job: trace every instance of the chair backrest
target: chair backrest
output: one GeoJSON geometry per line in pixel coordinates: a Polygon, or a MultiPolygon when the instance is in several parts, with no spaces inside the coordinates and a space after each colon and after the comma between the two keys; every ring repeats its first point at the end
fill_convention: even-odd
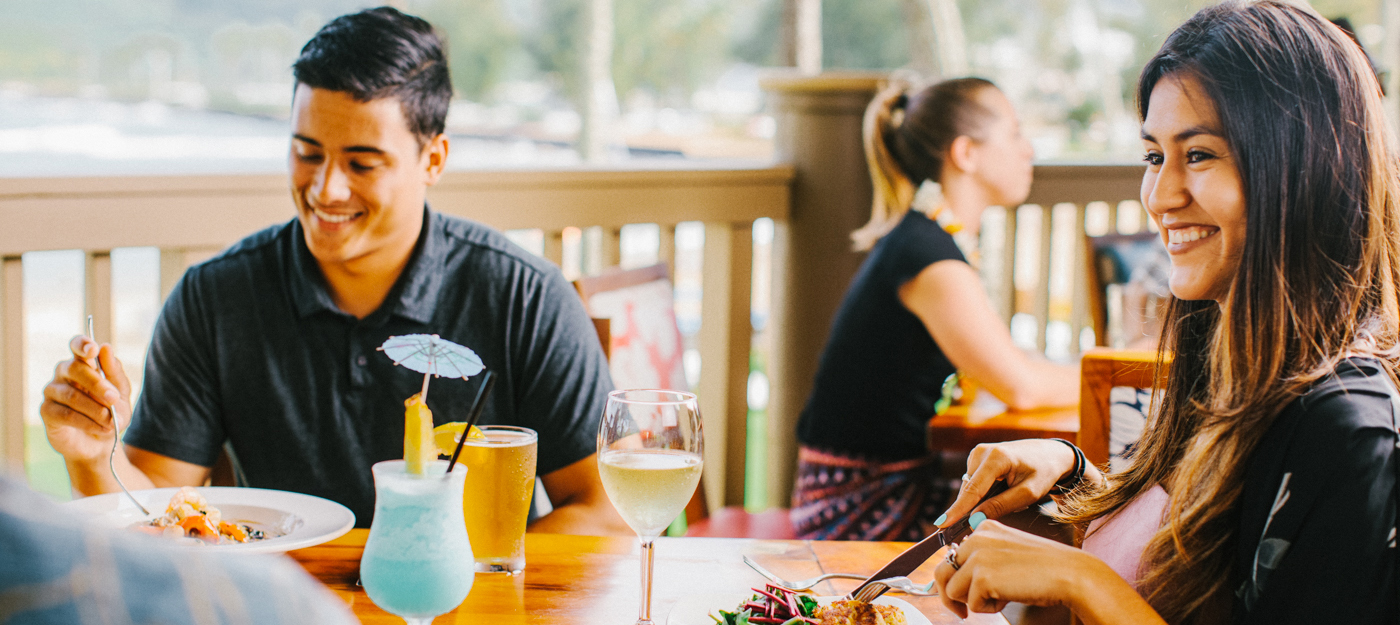
{"type": "Polygon", "coordinates": [[[1145,421],[1147,406],[1137,403],[1144,409],[1135,415],[1126,413],[1133,411],[1112,411],[1114,388],[1151,389],[1154,385],[1154,372],[1161,377],[1156,380],[1164,382],[1170,367],[1169,362],[1163,364],[1160,371],[1156,371],[1156,353],[1151,351],[1097,349],[1084,353],[1081,363],[1080,428],[1077,441],[1089,461],[1101,467],[1110,461],[1112,442],[1115,438],[1122,439],[1122,430],[1133,432],[1131,438],[1135,440],[1145,421]]]}
{"type": "MultiPolygon", "coordinates": [[[[1138,328],[1146,324],[1145,314],[1151,314],[1130,305],[1122,305],[1121,289],[1113,289],[1118,295],[1116,303],[1109,293],[1111,285],[1126,286],[1136,275],[1140,281],[1149,274],[1153,264],[1162,269],[1168,261],[1159,235],[1150,231],[1136,234],[1118,234],[1098,236],[1086,236],[1086,274],[1088,285],[1088,307],[1092,318],[1096,346],[1112,346],[1115,333],[1123,332],[1125,327],[1138,328]]],[[[1128,344],[1139,337],[1127,337],[1128,344]]]]}
{"type": "Polygon", "coordinates": [[[597,318],[590,318],[593,324],[605,357],[610,362],[611,360],[611,320],[607,318],[597,318]]]}
{"type": "Polygon", "coordinates": [[[574,283],[591,318],[610,320],[610,342],[605,348],[610,354],[610,371],[616,388],[636,388],[689,390],[683,367],[683,340],[676,322],[673,291],[666,264],[659,264],[639,269],[612,272],[599,276],[581,278],[574,283]]]}

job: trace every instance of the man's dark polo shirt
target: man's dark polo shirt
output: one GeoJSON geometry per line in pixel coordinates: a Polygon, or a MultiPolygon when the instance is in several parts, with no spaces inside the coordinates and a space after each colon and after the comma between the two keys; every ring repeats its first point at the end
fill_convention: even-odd
{"type": "MultiPolygon", "coordinates": [[[[296,220],[255,233],[214,258],[189,269],[168,299],[157,323],[146,364],[145,381],[125,443],[202,466],[211,466],[227,440],[249,486],[295,491],[328,498],[350,507],[362,528],[371,523],[374,500],[371,464],[403,457],[404,400],[421,389],[423,375],[392,363],[377,347],[392,335],[434,333],[474,350],[496,375],[496,384],[480,422],[526,426],[539,432],[538,474],[545,475],[594,453],[598,423],[611,382],[596,335],[576,293],[553,265],[530,254],[486,226],[425,210],[425,225],[409,263],[379,309],[361,321],[338,310],[296,220]]],[[[479,375],[469,380],[441,378],[432,381],[427,400],[437,424],[463,420],[480,382],[479,375]]]]}

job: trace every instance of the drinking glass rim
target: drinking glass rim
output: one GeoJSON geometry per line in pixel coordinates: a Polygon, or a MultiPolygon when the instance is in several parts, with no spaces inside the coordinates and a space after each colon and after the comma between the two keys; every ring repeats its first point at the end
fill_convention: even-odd
{"type": "Polygon", "coordinates": [[[608,398],[632,404],[653,405],[678,405],[696,401],[697,397],[694,393],[669,389],[622,389],[612,391],[608,394],[608,398]],[[669,400],[649,400],[631,399],[624,396],[630,393],[645,393],[668,394],[676,396],[679,399],[669,400]]]}
{"type": "Polygon", "coordinates": [[[426,482],[430,479],[436,479],[447,482],[458,479],[466,474],[465,465],[458,467],[458,471],[447,472],[448,461],[439,459],[428,462],[428,472],[424,475],[420,476],[407,473],[406,468],[407,461],[403,459],[391,459],[374,463],[371,467],[372,476],[376,479],[387,480],[391,482],[398,481],[417,483],[426,482]]]}
{"type": "Polygon", "coordinates": [[[478,425],[476,428],[484,433],[490,431],[506,431],[528,435],[516,441],[501,442],[468,438],[465,441],[465,445],[477,447],[488,447],[501,448],[522,446],[538,443],[538,433],[533,429],[519,426],[503,425],[478,425]]]}

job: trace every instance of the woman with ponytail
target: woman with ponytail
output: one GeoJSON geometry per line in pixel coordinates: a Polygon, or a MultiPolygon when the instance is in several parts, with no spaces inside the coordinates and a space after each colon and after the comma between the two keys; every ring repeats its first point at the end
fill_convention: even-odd
{"type": "MultiPolygon", "coordinates": [[[[934,518],[956,493],[957,480],[944,477],[941,457],[928,451],[925,431],[949,377],[961,371],[1014,409],[1076,404],[1079,389],[1077,368],[1034,357],[1018,348],[989,300],[979,278],[954,242],[954,232],[975,236],[983,209],[990,205],[1017,207],[1029,193],[1033,154],[1007,98],[990,81],[963,77],[911,92],[903,84],[884,89],[868,107],[864,122],[865,149],[875,190],[871,223],[852,234],[857,248],[870,253],[847,291],[820,362],[813,392],[798,422],[799,463],[792,515],[799,537],[810,539],[916,540],[932,528],[934,518]],[[911,208],[916,190],[927,181],[941,186],[941,199],[926,208],[911,208]]],[[[954,476],[961,472],[962,456],[948,462],[954,476]]]]}
{"type": "Polygon", "coordinates": [[[1159,226],[1172,262],[1170,286],[1175,298],[1167,315],[1158,361],[1171,372],[1128,469],[1104,476],[1068,444],[1026,440],[977,448],[968,459],[970,477],[947,519],[971,515],[978,528],[934,571],[944,603],[955,611],[993,611],[1010,601],[1067,606],[1085,623],[1400,623],[1396,538],[1399,400],[1395,382],[1400,357],[1400,215],[1397,211],[1397,156],[1375,75],[1356,43],[1305,5],[1266,0],[1206,7],[1173,33],[1143,71],[1137,92],[1146,160],[1141,200],[1159,226]],[[1039,539],[984,519],[1032,504],[1055,491],[1063,519],[1086,531],[1081,550],[1039,539]],[[976,503],[999,480],[1010,489],[985,503],[976,503]]]}

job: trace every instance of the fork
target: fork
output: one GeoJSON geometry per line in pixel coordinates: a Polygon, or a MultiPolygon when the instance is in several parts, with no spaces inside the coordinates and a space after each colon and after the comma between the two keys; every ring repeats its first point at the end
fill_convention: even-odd
{"type": "Polygon", "coordinates": [[[939,594],[932,590],[935,582],[931,581],[925,585],[914,584],[907,576],[897,576],[871,582],[856,595],[855,600],[862,602],[870,602],[879,596],[887,589],[904,593],[913,596],[935,596],[939,594]]]}
{"type": "Polygon", "coordinates": [[[803,580],[792,581],[781,578],[761,566],[745,554],[742,561],[762,576],[775,584],[794,591],[806,591],[825,580],[836,578],[865,580],[866,576],[847,573],[829,573],[803,580]]]}
{"type": "MultiPolygon", "coordinates": [[[[132,495],[123,482],[115,468],[115,454],[118,448],[120,440],[120,432],[117,426],[117,421],[115,409],[115,405],[108,407],[113,420],[114,436],[112,449],[109,455],[109,468],[113,477],[126,495],[146,517],[152,514],[132,495]]],[[[93,328],[94,324],[93,315],[87,315],[87,337],[95,341],[93,328]]],[[[97,364],[99,375],[104,375],[99,364],[97,364]]]]}

